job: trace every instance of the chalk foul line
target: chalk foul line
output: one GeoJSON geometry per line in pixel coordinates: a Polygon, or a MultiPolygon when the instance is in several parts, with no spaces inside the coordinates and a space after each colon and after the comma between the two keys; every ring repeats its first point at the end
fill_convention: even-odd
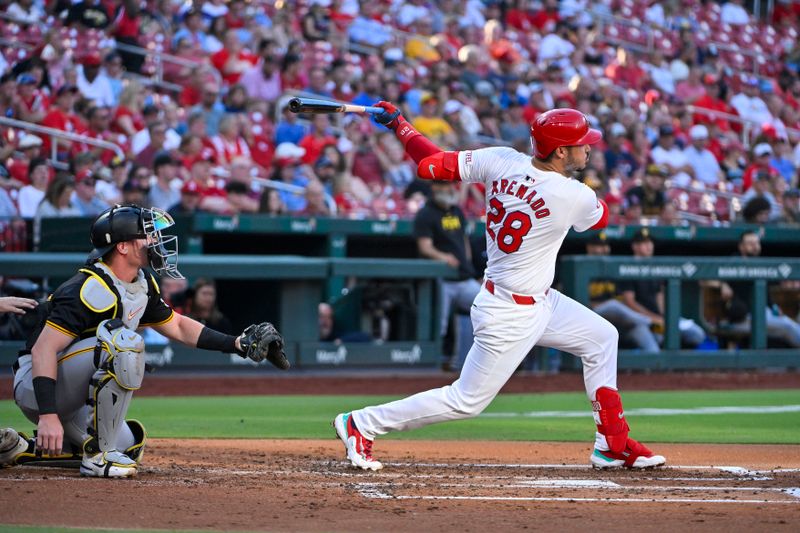
{"type": "MultiPolygon", "coordinates": [[[[631,416],[667,416],[690,415],[715,415],[738,414],[771,414],[800,412],[800,405],[784,405],[780,406],[725,406],[682,408],[642,408],[626,409],[625,414],[631,416]]],[[[518,417],[533,418],[592,418],[591,410],[587,408],[586,410],[574,411],[540,411],[516,412],[485,412],[479,416],[485,418],[514,418],[518,417]]]]}

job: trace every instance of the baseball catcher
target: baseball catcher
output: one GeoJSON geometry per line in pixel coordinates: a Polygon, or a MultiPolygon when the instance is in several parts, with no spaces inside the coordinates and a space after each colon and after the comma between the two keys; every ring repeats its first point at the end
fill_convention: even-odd
{"type": "Polygon", "coordinates": [[[140,421],[125,419],[134,392],[141,387],[145,370],[144,343],[137,330],[149,326],[172,340],[197,348],[238,354],[257,362],[267,360],[284,371],[289,368],[282,337],[274,326],[266,322],[249,326],[237,337],[218,332],[172,310],[161,297],[157,280],[144,269],[149,266],[159,275],[182,278],[177,268],[177,238],[161,232],[175,224],[170,215],[159,209],[117,204],[100,214],[91,226],[91,239],[94,249],[75,275],[59,287],[39,310],[40,322],[14,364],[14,399],[24,415],[37,425],[36,439],[32,439],[10,428],[0,430],[0,467],[36,461],[61,461],[80,464],[81,475],[96,477],[126,477],[135,475],[146,443],[146,431],[140,421]]]}

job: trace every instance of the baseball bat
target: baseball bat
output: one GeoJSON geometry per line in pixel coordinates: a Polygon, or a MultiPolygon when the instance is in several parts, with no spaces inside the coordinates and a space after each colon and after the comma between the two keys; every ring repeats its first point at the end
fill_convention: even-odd
{"type": "Polygon", "coordinates": [[[296,113],[310,113],[314,114],[331,113],[358,113],[379,114],[385,111],[383,108],[372,106],[363,106],[319,99],[300,97],[295,97],[290,100],[288,104],[291,112],[296,113]]]}

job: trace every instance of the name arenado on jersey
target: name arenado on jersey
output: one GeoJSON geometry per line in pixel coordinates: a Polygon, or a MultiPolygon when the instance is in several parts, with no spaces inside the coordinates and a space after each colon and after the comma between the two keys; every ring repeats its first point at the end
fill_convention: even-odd
{"type": "Polygon", "coordinates": [[[550,211],[546,206],[546,201],[542,198],[537,198],[537,191],[530,187],[535,181],[532,177],[529,182],[525,184],[512,180],[505,179],[493,180],[491,184],[491,195],[506,194],[519,198],[529,205],[534,214],[537,219],[541,219],[550,215],[550,211]]]}

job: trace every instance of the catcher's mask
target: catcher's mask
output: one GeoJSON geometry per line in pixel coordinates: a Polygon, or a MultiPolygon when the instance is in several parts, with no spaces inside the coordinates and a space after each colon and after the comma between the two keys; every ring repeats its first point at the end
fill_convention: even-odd
{"type": "Polygon", "coordinates": [[[137,239],[148,239],[147,250],[151,268],[160,276],[166,275],[176,279],[184,279],[177,269],[178,244],[176,236],[162,235],[161,231],[174,225],[174,220],[169,214],[159,208],[145,208],[131,204],[116,205],[106,210],[97,217],[91,228],[91,241],[94,248],[88,258],[87,262],[94,262],[113,250],[117,243],[137,239]]]}

